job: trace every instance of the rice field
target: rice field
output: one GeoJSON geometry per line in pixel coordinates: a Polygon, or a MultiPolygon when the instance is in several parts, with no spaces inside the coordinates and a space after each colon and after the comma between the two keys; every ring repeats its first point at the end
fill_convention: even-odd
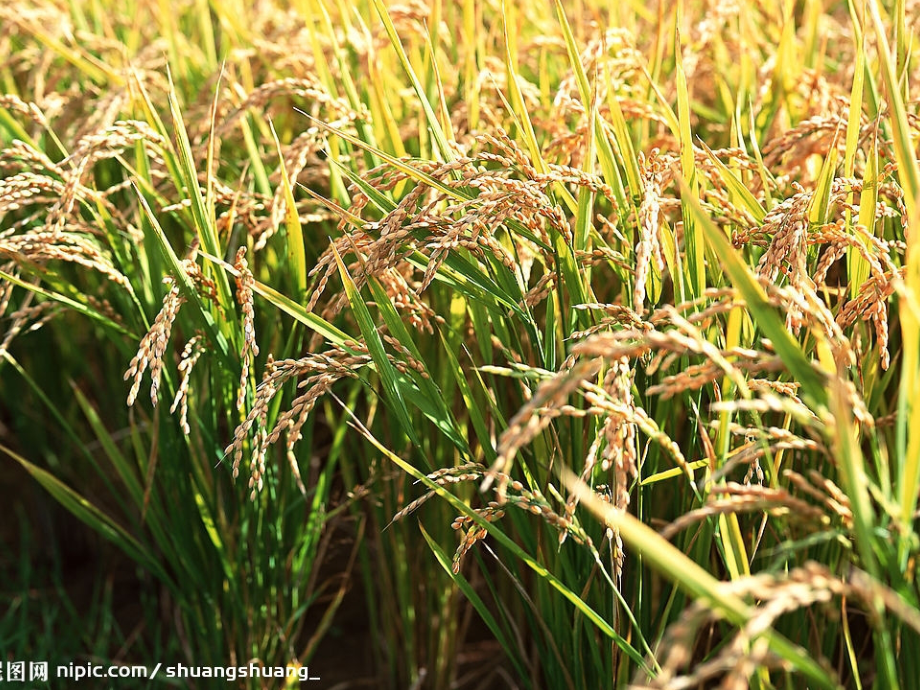
{"type": "MultiPolygon", "coordinates": [[[[14,0],[0,5],[0,454],[3,458],[0,649],[5,659],[68,664],[307,667],[322,681],[235,678],[238,687],[521,688],[915,688],[920,677],[920,589],[917,582],[920,425],[920,257],[913,229],[920,226],[918,3],[910,0],[603,2],[257,0],[14,0]]],[[[228,687],[225,678],[132,681],[123,687],[228,687]]]]}

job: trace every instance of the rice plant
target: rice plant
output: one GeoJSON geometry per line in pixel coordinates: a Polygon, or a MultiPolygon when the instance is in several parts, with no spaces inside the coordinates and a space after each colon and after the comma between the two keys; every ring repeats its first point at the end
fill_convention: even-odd
{"type": "Polygon", "coordinates": [[[919,222],[914,39],[920,8],[908,2],[646,3],[389,2],[135,3],[122,14],[98,2],[35,0],[1,7],[0,44],[11,57],[0,66],[0,350],[5,412],[17,425],[0,443],[63,506],[111,541],[157,586],[176,635],[151,625],[145,636],[196,665],[323,663],[322,639],[345,638],[369,660],[350,680],[391,687],[911,688],[920,651],[915,522],[920,486],[920,447],[914,433],[920,351],[916,301],[920,271],[911,230],[919,222]],[[338,625],[357,608],[369,642],[338,625]]]}

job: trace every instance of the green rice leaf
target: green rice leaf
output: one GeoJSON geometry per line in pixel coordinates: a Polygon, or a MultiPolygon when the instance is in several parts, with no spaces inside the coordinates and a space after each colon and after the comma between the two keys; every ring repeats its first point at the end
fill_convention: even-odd
{"type": "Polygon", "coordinates": [[[423,367],[423,372],[428,375],[413,376],[413,380],[419,391],[419,395],[412,398],[412,403],[427,416],[454,445],[457,449],[467,457],[471,456],[469,444],[458,430],[456,421],[442,394],[434,384],[423,356],[383,287],[375,277],[370,276],[367,281],[378,310],[389,332],[404,347],[408,350],[417,363],[423,367]]]}
{"type": "Polygon", "coordinates": [[[306,291],[307,279],[307,272],[303,232],[290,181],[284,163],[284,158],[279,140],[275,131],[274,125],[270,121],[270,127],[280,161],[281,183],[285,206],[285,214],[284,219],[286,231],[286,243],[288,263],[294,276],[296,293],[295,298],[300,301],[306,291]]]}
{"type": "Polygon", "coordinates": [[[795,341],[774,309],[769,303],[763,289],[756,281],[745,263],[720,229],[713,224],[696,201],[691,201],[689,208],[714,253],[718,257],[734,285],[742,295],[753,318],[771,341],[775,350],[793,376],[800,383],[804,398],[818,409],[827,408],[827,391],[823,380],[810,364],[799,344],[795,341]]]}
{"type": "MultiPolygon", "coordinates": [[[[689,296],[692,300],[700,295],[706,286],[705,267],[705,244],[698,235],[694,216],[689,205],[698,203],[700,193],[694,154],[693,140],[690,121],[690,99],[686,76],[683,67],[679,27],[675,31],[675,67],[677,88],[678,114],[681,160],[681,173],[686,184],[682,189],[681,198],[682,211],[687,249],[687,285],[691,291],[689,296]]],[[[681,15],[678,4],[677,26],[680,27],[681,15]]]]}
{"type": "Polygon", "coordinates": [[[131,558],[173,588],[176,586],[162,568],[156,556],[108,515],[84,497],[66,485],[47,471],[31,463],[4,445],[0,444],[0,450],[26,470],[52,497],[73,515],[103,537],[114,543],[131,558]]]}
{"type": "Polygon", "coordinates": [[[226,365],[233,369],[239,366],[230,355],[230,349],[227,340],[219,328],[210,312],[205,306],[198,291],[187,274],[158,221],[139,189],[135,186],[135,191],[146,217],[152,228],[162,255],[170,269],[170,273],[180,286],[182,293],[196,312],[200,326],[208,333],[212,341],[217,347],[218,354],[226,365]]]}
{"type": "MultiPolygon", "coordinates": [[[[857,223],[864,228],[870,235],[874,234],[876,222],[876,206],[878,198],[878,154],[877,141],[873,140],[873,145],[867,157],[867,161],[863,179],[863,186],[860,196],[860,210],[857,223]]],[[[869,277],[870,267],[868,263],[859,253],[855,247],[848,247],[848,274],[850,278],[850,299],[856,298],[861,287],[869,277]]],[[[859,241],[868,246],[869,238],[860,236],[859,241]]]]}
{"type": "Polygon", "coordinates": [[[479,526],[487,530],[494,539],[529,567],[537,577],[544,580],[596,626],[597,630],[608,637],[642,669],[649,673],[647,665],[641,653],[619,634],[612,627],[599,613],[589,606],[543,565],[525,551],[496,525],[486,520],[458,498],[383,445],[352,415],[352,422],[358,429],[384,456],[450,504],[460,513],[468,517],[479,526]]]}
{"type": "Polygon", "coordinates": [[[698,139],[698,144],[706,153],[719,173],[721,178],[728,188],[734,200],[743,206],[758,224],[762,224],[766,214],[766,210],[754,196],[747,187],[712,151],[705,143],[698,139]]]}
{"type": "MultiPolygon", "coordinates": [[[[193,214],[201,245],[209,254],[222,257],[223,253],[220,247],[215,226],[213,208],[208,208],[202,195],[191,147],[174,86],[170,80],[167,96],[178,148],[180,169],[193,214]]],[[[232,309],[232,294],[225,273],[219,272],[216,279],[220,303],[224,309],[232,309]]],[[[205,183],[207,189],[214,183],[209,175],[205,183]]]]}
{"type": "Polygon", "coordinates": [[[821,169],[808,210],[809,221],[813,225],[819,226],[828,222],[830,211],[830,202],[833,182],[836,170],[838,155],[835,136],[821,169]]]}
{"type": "Polygon", "coordinates": [[[421,445],[404,400],[398,373],[388,358],[375,322],[333,243],[331,247],[349,303],[381,380],[386,398],[389,402],[403,431],[417,448],[421,445]]]}
{"type": "MultiPolygon", "coordinates": [[[[454,573],[452,569],[452,560],[431,536],[422,524],[418,524],[420,531],[436,559],[441,566],[471,604],[506,652],[510,652],[513,648],[510,641],[488,607],[468,580],[460,573],[454,573]]],[[[517,654],[509,654],[510,659],[521,679],[526,679],[528,674],[524,667],[523,662],[517,654]]]]}
{"type": "MultiPolygon", "coordinates": [[[[905,289],[900,296],[900,314],[903,345],[901,389],[898,396],[898,456],[903,458],[902,470],[899,474],[901,518],[904,524],[912,524],[917,507],[920,490],[920,434],[908,432],[920,428],[920,304],[920,246],[914,233],[908,236],[905,289]]],[[[875,31],[882,74],[889,100],[889,114],[900,183],[904,190],[904,202],[907,210],[908,227],[920,227],[920,168],[915,157],[916,146],[912,138],[896,70],[898,64],[893,64],[884,25],[881,18],[878,0],[871,0],[867,5],[875,31]]],[[[906,565],[907,545],[902,540],[901,559],[906,565]]]]}
{"type": "MultiPolygon", "coordinates": [[[[275,307],[322,336],[331,342],[353,353],[354,351],[346,345],[346,341],[353,341],[354,338],[324,319],[308,311],[305,307],[260,281],[254,280],[252,288],[254,292],[262,297],[275,307]]],[[[236,278],[239,274],[234,266],[217,257],[207,255],[207,258],[236,278]]]]}
{"type": "Polygon", "coordinates": [[[423,111],[425,119],[434,139],[440,158],[443,162],[450,162],[455,159],[448,142],[448,137],[435,113],[403,47],[383,0],[372,0],[380,17],[391,44],[396,52],[402,67],[408,77],[423,111]]]}
{"type": "MultiPolygon", "coordinates": [[[[716,578],[653,530],[626,511],[619,510],[610,504],[600,500],[592,490],[567,469],[563,469],[563,480],[568,489],[576,494],[579,500],[607,526],[618,530],[624,542],[641,554],[648,565],[690,593],[693,597],[705,600],[733,625],[743,625],[753,617],[755,610],[737,596],[728,592],[716,578]]],[[[773,650],[819,687],[829,690],[839,690],[839,686],[829,677],[827,671],[811,657],[808,651],[792,643],[780,634],[769,629],[763,635],[773,650]]]]}
{"type": "Polygon", "coordinates": [[[0,278],[37,295],[60,303],[75,311],[96,321],[115,332],[125,335],[133,339],[138,339],[137,335],[128,330],[123,326],[113,321],[109,317],[97,310],[62,294],[22,280],[16,276],[0,270],[0,278]]]}

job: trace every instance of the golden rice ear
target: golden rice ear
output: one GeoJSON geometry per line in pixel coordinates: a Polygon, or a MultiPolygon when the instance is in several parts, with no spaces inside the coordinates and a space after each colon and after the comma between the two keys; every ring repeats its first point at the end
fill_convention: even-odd
{"type": "Polygon", "coordinates": [[[242,364],[239,388],[236,403],[237,410],[243,409],[249,384],[249,373],[252,360],[259,355],[259,348],[256,342],[255,321],[253,302],[253,287],[254,279],[245,258],[246,248],[241,246],[237,252],[235,264],[236,295],[238,303],[242,312],[242,345],[241,360],[242,364]]]}
{"type": "Polygon", "coordinates": [[[163,305],[148,333],[141,340],[138,351],[124,375],[124,380],[132,379],[132,385],[128,395],[127,403],[129,407],[133,405],[137,397],[145,371],[150,368],[151,387],[150,394],[152,405],[156,406],[158,402],[158,391],[163,365],[163,359],[174,322],[185,299],[180,293],[180,288],[170,279],[166,279],[167,283],[170,287],[163,299],[163,305]]]}
{"type": "Polygon", "coordinates": [[[187,437],[190,433],[190,428],[188,422],[188,403],[192,372],[196,363],[205,349],[203,345],[203,334],[198,333],[189,340],[182,352],[178,369],[181,375],[180,384],[170,408],[170,413],[175,413],[177,406],[180,411],[180,426],[187,437]]]}

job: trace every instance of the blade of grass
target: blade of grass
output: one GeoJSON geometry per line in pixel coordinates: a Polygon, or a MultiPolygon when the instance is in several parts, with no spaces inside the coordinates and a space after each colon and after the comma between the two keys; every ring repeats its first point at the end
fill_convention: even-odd
{"type": "Polygon", "coordinates": [[[196,312],[200,323],[209,335],[225,365],[233,369],[238,365],[230,355],[229,343],[217,326],[211,314],[204,304],[197,290],[184,269],[182,264],[165,235],[163,230],[138,187],[131,182],[146,217],[152,228],[162,254],[168,265],[172,276],[178,282],[183,294],[196,312]]]}
{"type": "Polygon", "coordinates": [[[458,498],[379,442],[348,409],[354,427],[388,459],[450,504],[455,509],[483,528],[516,557],[526,564],[536,575],[544,580],[553,588],[559,592],[570,602],[604,634],[611,639],[642,669],[649,670],[641,654],[625,639],[616,632],[604,618],[582,600],[576,593],[571,591],[557,578],[493,523],[488,521],[458,498]]]}
{"type": "Polygon", "coordinates": [[[681,194],[682,215],[684,224],[684,234],[687,250],[688,286],[690,290],[689,298],[694,299],[701,295],[706,286],[705,263],[704,253],[705,245],[702,238],[698,236],[694,215],[690,208],[691,204],[699,202],[700,192],[694,154],[693,140],[690,122],[690,99],[686,76],[683,65],[680,31],[682,11],[680,2],[677,7],[677,20],[675,30],[675,62],[681,166],[681,174],[685,182],[681,194]]]}
{"type": "MultiPolygon", "coordinates": [[[[867,156],[867,161],[863,178],[863,185],[859,202],[860,210],[857,223],[864,228],[870,235],[874,234],[876,222],[876,207],[878,196],[878,153],[877,140],[873,139],[872,147],[867,156]]],[[[855,300],[861,287],[869,277],[870,267],[868,263],[854,247],[848,247],[848,257],[852,260],[847,264],[850,278],[850,298],[855,300]]],[[[868,246],[869,238],[860,236],[858,240],[868,246]]]]}
{"type": "Polygon", "coordinates": [[[479,441],[479,445],[485,457],[486,462],[491,465],[495,460],[497,456],[494,445],[481,409],[473,394],[472,390],[458,359],[445,334],[440,332],[443,351],[447,359],[447,365],[455,379],[458,388],[470,414],[470,421],[479,441]]]}
{"type": "Polygon", "coordinates": [[[301,109],[294,107],[295,111],[306,117],[315,125],[321,129],[338,137],[364,150],[369,151],[387,163],[417,182],[423,183],[456,200],[469,200],[470,196],[445,184],[401,160],[384,152],[377,148],[348,133],[333,127],[315,118],[301,109]]]}
{"type": "MultiPolygon", "coordinates": [[[[624,168],[633,206],[638,205],[643,189],[641,172],[638,165],[638,158],[618,97],[613,89],[607,89],[607,102],[612,123],[613,136],[620,154],[621,162],[624,168]]],[[[605,64],[605,78],[607,68],[605,64]]]]}
{"type": "Polygon", "coordinates": [[[766,214],[766,210],[754,196],[747,187],[713,152],[703,141],[697,138],[697,143],[706,153],[719,173],[721,178],[728,188],[734,201],[744,207],[753,218],[757,224],[762,224],[766,214]]]}
{"type": "MultiPolygon", "coordinates": [[[[170,77],[167,98],[178,147],[180,170],[187,192],[201,245],[211,255],[222,256],[214,221],[214,208],[206,206],[206,198],[202,196],[190,143],[175,89],[170,77]]],[[[233,310],[232,295],[225,272],[218,272],[216,279],[220,306],[226,310],[233,310]]],[[[209,173],[205,183],[207,189],[212,186],[213,180],[209,173]]],[[[206,197],[210,197],[210,192],[206,192],[206,197]]]]}
{"type": "Polygon", "coordinates": [[[798,343],[794,339],[769,303],[763,289],[755,280],[746,264],[720,229],[709,219],[697,202],[691,201],[689,207],[706,240],[710,243],[714,255],[718,256],[734,285],[741,293],[753,318],[771,341],[775,350],[800,386],[805,398],[819,410],[827,407],[827,392],[822,378],[812,367],[798,343]]]}
{"type": "MultiPolygon", "coordinates": [[[[838,376],[834,380],[835,389],[830,397],[831,403],[832,425],[834,429],[834,449],[841,472],[843,488],[851,503],[856,537],[856,546],[861,558],[862,566],[873,579],[878,579],[880,571],[876,552],[878,539],[875,533],[877,522],[871,502],[863,457],[845,392],[842,377],[838,376]]],[[[897,659],[888,626],[882,623],[874,626],[875,655],[884,687],[894,690],[900,687],[897,659]]],[[[877,595],[873,603],[877,620],[883,620],[885,605],[877,595]]]]}
{"type": "Polygon", "coordinates": [[[389,402],[403,431],[417,448],[421,445],[404,400],[398,374],[387,356],[385,349],[376,325],[367,307],[338,252],[333,243],[331,247],[352,312],[364,337],[367,348],[375,364],[384,389],[386,398],[389,402]]]}
{"type": "Polygon", "coordinates": [[[540,149],[529,113],[520,88],[515,61],[515,55],[512,51],[512,37],[510,32],[516,29],[508,24],[506,6],[503,0],[501,9],[502,17],[502,28],[504,35],[504,48],[505,66],[507,77],[507,85],[510,101],[510,110],[515,118],[524,140],[525,145],[530,154],[531,162],[537,172],[544,175],[548,170],[540,149]]]}
{"type": "Polygon", "coordinates": [[[141,566],[147,569],[172,589],[177,590],[176,585],[161,567],[156,557],[123,528],[104,512],[48,472],[31,463],[4,445],[0,444],[0,450],[26,470],[59,503],[75,517],[86,524],[97,533],[114,543],[141,566]]]}
{"type": "MultiPolygon", "coordinates": [[[[405,348],[422,368],[423,375],[412,377],[422,397],[417,397],[413,401],[453,444],[462,453],[469,458],[472,456],[469,445],[457,428],[457,423],[443,396],[432,381],[429,369],[423,357],[385,290],[378,280],[372,276],[367,281],[378,310],[390,334],[405,348]],[[426,403],[423,409],[422,403],[426,403]]],[[[415,371],[414,367],[409,371],[415,371]]]]}
{"type": "Polygon", "coordinates": [[[80,73],[100,87],[109,88],[117,88],[124,84],[124,78],[114,69],[82,47],[71,48],[60,41],[57,37],[46,31],[40,26],[29,22],[27,30],[41,43],[51,51],[73,65],[80,73]]]}
{"type": "MultiPolygon", "coordinates": [[[[555,0],[554,4],[558,21],[562,29],[570,66],[575,76],[580,98],[589,122],[589,130],[586,136],[583,166],[584,171],[590,174],[594,173],[594,159],[597,158],[606,182],[611,188],[622,187],[611,146],[604,129],[604,123],[600,116],[596,97],[592,95],[588,77],[581,60],[581,55],[563,6],[560,0],[555,0]]],[[[586,185],[579,188],[578,205],[575,216],[574,250],[579,251],[587,250],[592,222],[594,194],[586,185]]],[[[590,282],[586,281],[585,287],[581,292],[587,296],[591,293],[590,282]]],[[[633,188],[633,195],[638,192],[633,188]]]]}
{"type": "Polygon", "coordinates": [[[144,490],[137,476],[135,469],[120,450],[111,435],[105,427],[97,412],[77,385],[71,381],[71,387],[74,397],[83,413],[111,464],[115,469],[119,478],[130,496],[131,500],[136,507],[144,504],[144,490]]]}
{"type": "MultiPolygon", "coordinates": [[[[390,42],[397,54],[399,61],[415,92],[419,103],[423,111],[425,120],[432,135],[441,161],[448,163],[454,160],[454,156],[448,142],[448,137],[445,133],[437,116],[431,106],[424,89],[416,74],[404,49],[383,0],[373,0],[374,5],[381,19],[390,42]]],[[[453,173],[456,180],[457,174],[453,173]]]]}
{"type": "MultiPolygon", "coordinates": [[[[901,388],[898,397],[898,412],[897,425],[898,457],[903,458],[896,482],[900,489],[901,519],[905,525],[912,524],[917,507],[920,488],[920,433],[909,433],[910,429],[920,429],[920,315],[916,301],[920,295],[920,249],[914,233],[908,236],[906,286],[900,296],[900,315],[903,344],[901,388]]],[[[920,226],[920,171],[914,153],[916,149],[910,133],[906,110],[901,94],[896,67],[892,62],[890,49],[880,11],[878,0],[872,0],[867,4],[877,39],[880,65],[889,100],[889,115],[898,169],[898,176],[904,191],[904,202],[907,209],[908,226],[914,228],[920,226]]],[[[906,567],[909,551],[906,534],[901,541],[900,553],[902,565],[906,567]]]]}
{"type": "MultiPolygon", "coordinates": [[[[755,615],[755,610],[738,597],[725,591],[721,582],[658,534],[629,513],[599,499],[593,490],[566,468],[562,468],[563,483],[579,500],[607,526],[618,530],[624,542],[641,554],[647,564],[696,598],[705,600],[733,625],[744,626],[755,615]]],[[[839,686],[828,675],[827,671],[811,657],[808,651],[794,644],[770,628],[762,634],[775,652],[791,664],[819,687],[831,690],[839,690],[839,686]]]]}
{"type": "MultiPolygon", "coordinates": [[[[273,288],[259,281],[254,281],[252,288],[254,292],[262,297],[275,307],[335,344],[354,354],[358,354],[345,343],[354,339],[354,338],[322,318],[306,310],[304,306],[295,302],[273,288]]],[[[238,277],[239,273],[234,266],[217,257],[201,253],[210,260],[234,277],[238,277]]]]}
{"type": "MultiPolygon", "coordinates": [[[[843,174],[847,178],[853,177],[862,118],[863,95],[865,79],[865,42],[854,35],[856,58],[846,133],[846,143],[843,174]]],[[[871,233],[873,229],[868,223],[868,214],[872,214],[871,223],[874,227],[874,214],[877,191],[877,147],[874,141],[872,150],[869,154],[863,181],[863,188],[860,198],[860,207],[859,222],[871,233]]],[[[847,247],[847,267],[850,278],[850,298],[854,299],[857,295],[860,287],[868,277],[870,268],[868,264],[854,247],[847,247]]],[[[848,208],[845,213],[845,220],[848,230],[852,230],[851,223],[851,212],[848,208]]]]}
{"type": "Polygon", "coordinates": [[[471,604],[506,652],[522,680],[528,677],[519,655],[509,653],[515,648],[510,644],[501,627],[472,585],[462,574],[453,572],[451,559],[431,536],[420,522],[419,528],[425,540],[438,562],[471,604]]]}
{"type": "Polygon", "coordinates": [[[837,135],[835,134],[819,175],[808,210],[809,222],[814,226],[824,225],[829,220],[832,185],[835,176],[838,154],[836,143],[837,135]]]}
{"type": "Polygon", "coordinates": [[[294,276],[295,286],[295,300],[302,301],[307,285],[307,272],[303,232],[291,185],[284,162],[284,158],[280,143],[273,124],[270,120],[269,124],[279,158],[280,166],[282,191],[285,204],[285,212],[284,219],[286,231],[286,243],[288,264],[294,276]]]}

